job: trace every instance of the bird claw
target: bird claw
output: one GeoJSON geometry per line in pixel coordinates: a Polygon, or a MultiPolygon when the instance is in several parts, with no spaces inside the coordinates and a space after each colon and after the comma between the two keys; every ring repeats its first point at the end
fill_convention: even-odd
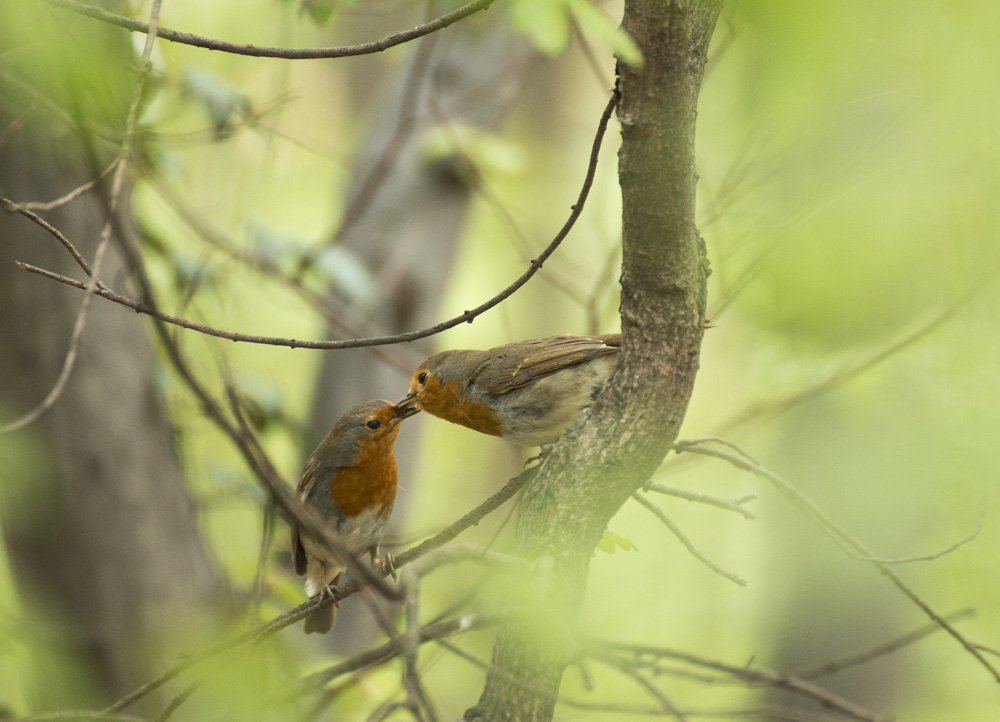
{"type": "Polygon", "coordinates": [[[320,590],[319,595],[321,599],[325,596],[329,595],[335,607],[339,608],[339,603],[336,598],[335,593],[338,589],[335,583],[331,581],[320,590]]]}
{"type": "Polygon", "coordinates": [[[377,552],[372,555],[371,563],[373,568],[384,567],[388,575],[392,577],[394,581],[398,582],[398,578],[396,572],[395,560],[392,554],[387,552],[383,559],[378,559],[377,552]]]}
{"type": "MultiPolygon", "coordinates": [[[[328,581],[324,584],[316,595],[321,599],[325,596],[330,596],[332,602],[335,607],[339,608],[339,603],[335,596],[335,592],[338,591],[338,585],[340,574],[337,574],[332,580],[328,581]]],[[[324,571],[324,578],[325,576],[325,569],[324,571]]]]}
{"type": "Polygon", "coordinates": [[[531,457],[526,460],[524,466],[527,467],[532,461],[538,461],[540,465],[551,452],[553,450],[554,444],[547,444],[542,446],[541,446],[538,454],[531,457]]]}

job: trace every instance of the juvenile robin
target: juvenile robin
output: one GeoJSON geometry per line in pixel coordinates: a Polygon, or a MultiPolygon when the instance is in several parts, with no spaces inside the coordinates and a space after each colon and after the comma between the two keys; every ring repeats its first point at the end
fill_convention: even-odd
{"type": "Polygon", "coordinates": [[[603,389],[616,364],[622,334],[609,334],[601,336],[582,336],[564,335],[520,341],[485,350],[448,350],[429,357],[412,375],[408,394],[400,404],[410,404],[448,421],[525,446],[542,446],[554,443],[576,420],[582,409],[590,405],[603,389]]]}
{"type": "MultiPolygon", "coordinates": [[[[411,406],[398,406],[384,400],[373,400],[359,404],[345,412],[306,462],[296,490],[299,498],[316,512],[331,531],[335,531],[355,555],[370,553],[373,566],[378,565],[378,546],[388,522],[396,495],[397,469],[393,448],[402,420],[419,410],[411,406]]],[[[306,590],[310,597],[321,592],[330,584],[336,584],[346,565],[324,545],[293,525],[291,530],[292,556],[296,572],[307,577],[306,590]]],[[[327,633],[334,625],[336,605],[330,605],[305,618],[305,633],[327,633]]]]}

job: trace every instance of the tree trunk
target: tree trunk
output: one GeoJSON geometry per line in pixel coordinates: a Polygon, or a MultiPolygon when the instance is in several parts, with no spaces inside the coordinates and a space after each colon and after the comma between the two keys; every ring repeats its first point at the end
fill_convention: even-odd
{"type": "MultiPolygon", "coordinates": [[[[91,303],[73,372],[55,404],[33,424],[1,436],[3,533],[28,628],[25,636],[41,667],[31,676],[37,708],[101,706],[145,680],[171,628],[178,629],[205,611],[219,584],[215,568],[201,543],[194,510],[186,492],[157,385],[158,369],[143,317],[97,299],[91,303]]],[[[0,213],[0,425],[39,405],[58,378],[83,296],[80,292],[15,267],[15,258],[80,279],[82,273],[56,238],[19,215],[0,213]]],[[[51,201],[87,180],[82,150],[73,129],[50,114],[50,106],[28,93],[9,92],[9,84],[0,96],[0,130],[6,131],[0,153],[0,193],[16,201],[51,201]]],[[[64,95],[66,77],[31,78],[31,67],[49,67],[38,56],[77,38],[33,36],[30,48],[19,49],[29,83],[57,103],[79,92],[108,112],[109,122],[123,106],[121,91],[128,86],[130,47],[122,32],[90,23],[87,48],[115,48],[122,77],[90,77],[64,95]]],[[[102,206],[91,192],[42,215],[65,234],[91,263],[104,220],[102,206]]],[[[99,276],[113,286],[121,282],[123,264],[111,244],[99,276]]],[[[0,48],[19,41],[0,30],[0,48]]]]}
{"type": "Polygon", "coordinates": [[[698,93],[721,0],[626,0],[623,25],[642,49],[645,63],[637,69],[620,65],[622,143],[619,170],[623,196],[622,345],[617,371],[585,420],[558,443],[523,496],[516,533],[519,555],[535,562],[538,576],[523,588],[512,589],[511,607],[518,616],[499,630],[484,690],[477,706],[466,712],[466,720],[535,722],[552,719],[563,670],[572,657],[576,615],[584,593],[592,551],[617,509],[649,478],[676,439],[693,387],[703,331],[708,264],[695,224],[694,136],[698,93]]]}

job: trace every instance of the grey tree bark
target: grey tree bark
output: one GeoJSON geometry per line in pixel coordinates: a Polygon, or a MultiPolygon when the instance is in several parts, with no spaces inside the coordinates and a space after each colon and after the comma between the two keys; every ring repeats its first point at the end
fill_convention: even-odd
{"type": "Polygon", "coordinates": [[[621,99],[618,114],[622,127],[619,173],[623,197],[622,346],[617,372],[586,418],[558,443],[523,496],[516,532],[519,555],[536,563],[538,577],[526,588],[512,590],[511,608],[520,614],[500,629],[480,703],[466,712],[466,720],[538,722],[552,719],[563,670],[572,657],[577,633],[573,623],[585,590],[591,553],[616,510],[651,476],[677,436],[694,383],[704,325],[708,263],[695,223],[695,190],[694,143],[697,100],[710,42],[722,0],[626,0],[623,25],[644,52],[641,68],[619,67],[621,99]]]}
{"type": "MultiPolygon", "coordinates": [[[[15,432],[0,435],[2,526],[32,649],[39,651],[37,708],[101,706],[146,680],[169,630],[203,614],[219,589],[217,571],[201,541],[191,500],[187,494],[157,382],[159,370],[143,318],[107,302],[92,302],[72,375],[55,404],[39,420],[15,432]]],[[[77,278],[83,274],[54,237],[18,214],[0,213],[0,423],[7,423],[42,402],[59,375],[83,296],[79,292],[15,267],[15,258],[77,278]]],[[[0,194],[17,201],[51,201],[89,179],[82,149],[72,127],[35,94],[57,103],[69,99],[56,87],[13,88],[8,74],[0,103],[0,194]]],[[[92,260],[105,215],[93,192],[43,215],[73,241],[85,257],[92,260]]],[[[95,25],[88,28],[120,56],[123,78],[93,78],[95,87],[71,88],[106,106],[108,120],[121,117],[131,52],[124,34],[95,25]]],[[[60,36],[37,38],[11,56],[43,66],[52,43],[79,40],[60,36]]],[[[123,265],[112,243],[100,274],[111,285],[121,283],[123,265]]],[[[0,31],[0,46],[8,48],[23,40],[0,31]]]]}

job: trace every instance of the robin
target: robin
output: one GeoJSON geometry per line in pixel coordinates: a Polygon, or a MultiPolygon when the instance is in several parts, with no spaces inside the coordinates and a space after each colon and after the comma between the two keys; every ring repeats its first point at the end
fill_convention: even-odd
{"type": "MultiPolygon", "coordinates": [[[[331,531],[336,531],[353,554],[370,553],[373,566],[378,566],[378,546],[388,522],[396,495],[397,469],[393,448],[402,420],[418,412],[413,406],[398,406],[382,399],[360,403],[344,413],[306,462],[296,490],[299,498],[316,512],[331,531]]],[[[346,565],[323,544],[293,526],[291,530],[292,555],[296,573],[307,576],[306,591],[311,596],[321,592],[330,584],[336,584],[346,565]]],[[[308,617],[305,622],[305,633],[327,633],[334,625],[336,605],[329,605],[308,617]]]]}
{"type": "Polygon", "coordinates": [[[448,350],[430,357],[412,375],[408,394],[400,404],[410,404],[448,421],[525,446],[544,446],[554,443],[576,420],[581,410],[590,405],[604,387],[616,364],[622,334],[609,334],[601,336],[582,336],[564,335],[520,341],[486,350],[448,350]]]}

